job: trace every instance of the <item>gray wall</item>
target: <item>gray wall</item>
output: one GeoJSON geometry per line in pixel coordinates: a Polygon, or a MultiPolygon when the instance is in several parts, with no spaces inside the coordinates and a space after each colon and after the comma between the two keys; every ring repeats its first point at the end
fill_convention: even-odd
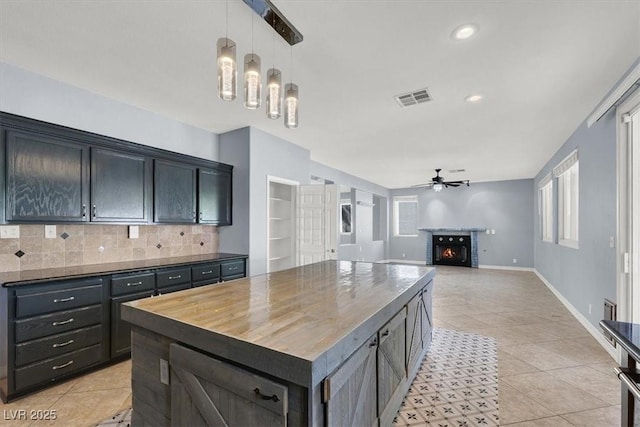
{"type": "Polygon", "coordinates": [[[218,138],[216,134],[162,116],[49,78],[0,61],[0,111],[6,112],[130,141],[211,160],[218,160],[218,138]]]}
{"type": "MultiPolygon", "coordinates": [[[[412,188],[391,190],[390,210],[392,211],[393,196],[418,195],[418,227],[481,228],[495,230],[495,234],[490,235],[479,233],[478,251],[480,266],[522,267],[529,268],[534,266],[533,247],[533,219],[532,180],[512,180],[480,183],[473,183],[468,187],[449,188],[437,193],[430,189],[418,189],[412,188]],[[514,257],[518,262],[513,263],[514,257]]],[[[389,240],[389,258],[425,261],[426,253],[426,233],[418,232],[418,237],[394,237],[391,229],[389,240]]]]}
{"type": "MultiPolygon", "coordinates": [[[[534,236],[535,270],[541,275],[599,331],[598,323],[603,317],[603,308],[604,298],[617,301],[616,249],[610,247],[610,240],[617,234],[617,176],[616,155],[617,145],[616,114],[614,108],[588,129],[585,121],[568,139],[535,177],[533,190],[535,219],[534,236]],[[579,250],[541,241],[539,226],[537,189],[540,181],[545,176],[572,151],[577,148],[579,156],[579,250]],[[589,314],[589,304],[593,308],[589,314]]],[[[619,84],[640,61],[640,56],[612,88],[609,93],[615,90],[619,84]]],[[[557,180],[554,180],[554,211],[557,204],[557,180]]],[[[557,242],[557,214],[554,214],[554,238],[557,242]]]]}
{"type": "Polygon", "coordinates": [[[220,135],[220,161],[234,165],[233,210],[233,226],[219,228],[220,252],[248,253],[249,257],[249,275],[256,275],[265,273],[267,269],[267,220],[268,216],[267,193],[267,177],[270,176],[294,181],[300,184],[308,184],[310,180],[309,163],[310,151],[282,139],[254,128],[247,127],[220,135]]]}

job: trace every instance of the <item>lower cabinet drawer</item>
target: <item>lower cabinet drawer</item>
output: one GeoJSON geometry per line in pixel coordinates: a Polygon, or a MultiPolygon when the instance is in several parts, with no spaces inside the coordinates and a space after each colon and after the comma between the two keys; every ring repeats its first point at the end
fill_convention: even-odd
{"type": "Polygon", "coordinates": [[[192,281],[200,283],[204,281],[208,281],[208,283],[214,283],[219,281],[220,275],[220,264],[207,264],[207,265],[195,267],[192,268],[192,281]]]}
{"type": "Polygon", "coordinates": [[[145,291],[154,289],[155,281],[155,277],[153,273],[147,273],[143,274],[122,276],[113,276],[111,282],[111,295],[113,296],[145,291]]]}
{"type": "Polygon", "coordinates": [[[156,284],[158,288],[172,286],[184,283],[191,283],[191,268],[183,268],[181,269],[177,269],[166,271],[156,273],[156,284]]]}
{"type": "Polygon", "coordinates": [[[101,279],[98,284],[52,291],[21,295],[16,295],[16,317],[30,316],[90,305],[99,304],[102,299],[102,283],[101,279]]]}
{"type": "Polygon", "coordinates": [[[21,390],[35,385],[53,380],[57,378],[97,363],[101,361],[102,351],[102,346],[99,344],[79,350],[50,359],[20,368],[15,370],[15,386],[16,390],[21,390]]]}
{"type": "Polygon", "coordinates": [[[102,323],[102,305],[95,305],[93,306],[71,310],[19,320],[15,322],[15,342],[19,343],[38,338],[61,333],[95,324],[102,323]]]}
{"type": "Polygon", "coordinates": [[[16,345],[15,360],[16,366],[22,366],[40,360],[58,356],[79,349],[100,343],[102,339],[102,325],[96,325],[96,326],[80,329],[35,340],[16,345]]]}
{"type": "Polygon", "coordinates": [[[227,279],[232,278],[241,277],[245,275],[245,264],[244,260],[225,262],[221,264],[221,275],[223,279],[227,279]]]}
{"type": "Polygon", "coordinates": [[[189,282],[184,284],[162,288],[158,290],[158,294],[161,295],[170,293],[183,290],[188,289],[192,286],[189,282]]]}

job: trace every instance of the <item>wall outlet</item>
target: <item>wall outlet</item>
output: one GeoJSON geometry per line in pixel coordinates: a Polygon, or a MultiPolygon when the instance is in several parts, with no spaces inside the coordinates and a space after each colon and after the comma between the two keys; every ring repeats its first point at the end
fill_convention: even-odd
{"type": "Polygon", "coordinates": [[[517,258],[513,258],[513,263],[516,264],[517,262],[517,258]]]}
{"type": "Polygon", "coordinates": [[[56,229],[56,225],[46,225],[45,224],[44,229],[45,238],[50,239],[55,239],[57,236],[56,229]]]}
{"type": "Polygon", "coordinates": [[[405,258],[406,256],[406,254],[404,253],[402,253],[402,257],[405,258]]]}
{"type": "Polygon", "coordinates": [[[491,230],[490,229],[486,229],[485,231],[487,235],[491,234],[491,230]]]}
{"type": "Polygon", "coordinates": [[[4,239],[8,239],[19,238],[20,236],[20,232],[18,224],[13,226],[0,226],[0,238],[4,239]]]}
{"type": "Polygon", "coordinates": [[[592,306],[593,305],[589,304],[588,309],[588,313],[591,314],[592,312],[592,306]]]}
{"type": "Polygon", "coordinates": [[[609,244],[610,248],[615,248],[615,238],[614,236],[610,236],[609,239],[609,244]]]}
{"type": "Polygon", "coordinates": [[[166,385],[170,385],[169,369],[169,365],[167,360],[163,359],[160,359],[160,379],[161,383],[166,385]]]}
{"type": "Polygon", "coordinates": [[[496,234],[496,230],[495,229],[491,229],[491,234],[494,235],[496,234]]]}
{"type": "Polygon", "coordinates": [[[139,238],[139,226],[137,226],[131,225],[133,226],[129,226],[129,239],[135,239],[139,238]]]}

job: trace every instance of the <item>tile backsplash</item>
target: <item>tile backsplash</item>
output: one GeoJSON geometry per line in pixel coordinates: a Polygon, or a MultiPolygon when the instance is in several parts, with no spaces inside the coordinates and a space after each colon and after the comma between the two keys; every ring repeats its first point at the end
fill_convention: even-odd
{"type": "Polygon", "coordinates": [[[45,238],[45,225],[40,224],[34,225],[19,225],[20,238],[0,239],[0,272],[16,271],[106,263],[123,261],[203,254],[218,252],[218,234],[216,226],[194,225],[139,225],[139,238],[129,239],[129,225],[56,225],[56,238],[45,238]]]}

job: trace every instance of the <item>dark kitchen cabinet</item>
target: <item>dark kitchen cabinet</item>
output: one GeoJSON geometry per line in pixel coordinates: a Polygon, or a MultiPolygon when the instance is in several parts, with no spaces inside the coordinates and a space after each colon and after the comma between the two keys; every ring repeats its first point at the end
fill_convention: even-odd
{"type": "Polygon", "coordinates": [[[196,223],[196,170],[193,166],[169,161],[159,160],[154,160],[154,221],[166,223],[196,223]]]}
{"type": "Polygon", "coordinates": [[[89,192],[88,181],[89,150],[86,145],[34,132],[7,130],[6,135],[6,221],[45,222],[49,221],[64,222],[81,222],[87,220],[87,203],[89,192]]]}
{"type": "Polygon", "coordinates": [[[111,298],[111,349],[110,354],[111,358],[115,358],[119,356],[129,356],[131,349],[131,325],[121,319],[121,305],[126,302],[132,301],[143,298],[149,297],[154,295],[154,291],[148,291],[111,298]]]}
{"type": "Polygon", "coordinates": [[[221,225],[232,225],[232,171],[221,170],[198,169],[198,222],[206,224],[221,225]]]}
{"type": "Polygon", "coordinates": [[[146,156],[96,148],[92,148],[91,153],[91,221],[98,222],[113,222],[144,223],[148,221],[149,209],[149,198],[150,183],[151,163],[146,156]]]}

